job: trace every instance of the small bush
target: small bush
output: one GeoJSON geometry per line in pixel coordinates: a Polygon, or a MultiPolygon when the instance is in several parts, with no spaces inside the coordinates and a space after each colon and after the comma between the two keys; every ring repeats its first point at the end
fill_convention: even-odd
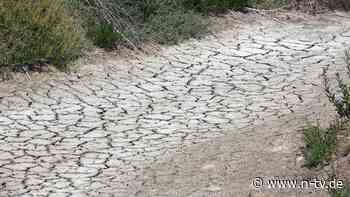
{"type": "Polygon", "coordinates": [[[143,31],[144,31],[147,37],[161,44],[175,44],[182,40],[187,39],[193,37],[198,37],[207,31],[207,23],[200,14],[195,13],[192,11],[179,10],[177,11],[162,13],[152,16],[146,23],[143,31]]]}
{"type": "Polygon", "coordinates": [[[305,148],[304,153],[306,162],[305,165],[307,167],[316,167],[324,161],[328,161],[330,158],[331,154],[335,151],[336,145],[336,135],[337,131],[336,129],[331,127],[331,128],[325,130],[318,127],[310,127],[305,129],[304,130],[304,139],[306,147],[305,148]]]}
{"type": "Polygon", "coordinates": [[[114,32],[113,27],[111,24],[98,24],[92,29],[88,32],[88,37],[92,39],[95,45],[99,47],[104,48],[112,49],[115,45],[117,42],[121,42],[122,41],[122,37],[120,33],[116,32],[114,32]]]}
{"type": "Polygon", "coordinates": [[[80,26],[68,12],[63,1],[59,0],[30,0],[26,1],[14,0],[0,0],[0,65],[5,65],[29,63],[35,62],[39,59],[46,59],[51,61],[55,64],[63,64],[79,56],[84,47],[84,32],[80,26]]]}
{"type": "Polygon", "coordinates": [[[184,7],[181,0],[145,0],[142,8],[143,14],[143,24],[142,29],[143,35],[146,39],[150,39],[157,42],[161,44],[175,44],[182,40],[187,39],[193,37],[198,37],[207,31],[208,24],[205,18],[202,14],[194,12],[193,10],[184,7]]]}

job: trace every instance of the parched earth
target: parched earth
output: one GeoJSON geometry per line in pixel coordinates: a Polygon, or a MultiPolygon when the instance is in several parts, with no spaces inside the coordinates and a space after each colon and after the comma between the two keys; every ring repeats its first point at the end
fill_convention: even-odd
{"type": "Polygon", "coordinates": [[[13,82],[3,84],[8,93],[1,93],[0,103],[0,196],[63,196],[83,197],[88,196],[144,197],[213,196],[321,196],[321,192],[276,191],[252,188],[253,177],[280,176],[302,176],[307,172],[301,167],[300,146],[300,127],[308,122],[314,123],[323,114],[330,114],[320,87],[322,68],[332,71],[343,70],[344,49],[350,45],[350,15],[335,13],[316,17],[308,21],[279,23],[272,19],[258,18],[250,24],[243,24],[238,28],[230,29],[201,40],[192,40],[176,46],[165,48],[157,55],[145,57],[139,60],[107,61],[100,65],[92,65],[96,69],[90,74],[67,74],[40,81],[17,84],[13,82]]]}

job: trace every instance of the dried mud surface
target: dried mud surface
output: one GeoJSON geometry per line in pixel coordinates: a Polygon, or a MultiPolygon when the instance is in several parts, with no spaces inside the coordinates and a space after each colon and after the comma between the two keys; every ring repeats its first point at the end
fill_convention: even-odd
{"type": "Polygon", "coordinates": [[[280,23],[266,18],[256,19],[254,23],[240,25],[238,29],[229,29],[201,40],[192,40],[176,46],[163,48],[158,55],[125,61],[106,61],[100,64],[85,65],[79,73],[56,76],[43,80],[22,83],[8,82],[1,85],[0,112],[0,196],[71,196],[75,197],[96,196],[153,196],[280,196],[321,196],[321,193],[309,194],[258,192],[251,188],[251,179],[257,176],[302,175],[298,158],[300,143],[299,126],[329,112],[320,87],[322,68],[332,71],[342,70],[344,49],[350,45],[350,14],[328,14],[306,22],[280,23]]]}

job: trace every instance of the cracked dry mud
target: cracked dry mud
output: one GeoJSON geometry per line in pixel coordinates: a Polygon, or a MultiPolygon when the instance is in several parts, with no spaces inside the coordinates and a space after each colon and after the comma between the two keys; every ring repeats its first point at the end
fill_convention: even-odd
{"type": "MultiPolygon", "coordinates": [[[[323,98],[320,87],[322,68],[333,70],[342,69],[344,48],[350,46],[350,19],[348,15],[338,16],[333,14],[305,22],[280,24],[268,19],[259,19],[250,25],[242,25],[237,29],[228,30],[201,40],[194,40],[163,49],[158,56],[145,57],[141,60],[131,60],[116,64],[111,61],[97,66],[92,75],[85,75],[78,78],[75,74],[53,77],[38,83],[33,82],[8,86],[9,93],[3,93],[0,102],[0,196],[71,196],[75,197],[96,196],[237,196],[282,196],[282,193],[251,192],[251,181],[254,176],[302,175],[297,157],[300,140],[299,126],[318,115],[327,103],[323,98]]],[[[291,192],[287,196],[298,196],[291,192]]]]}

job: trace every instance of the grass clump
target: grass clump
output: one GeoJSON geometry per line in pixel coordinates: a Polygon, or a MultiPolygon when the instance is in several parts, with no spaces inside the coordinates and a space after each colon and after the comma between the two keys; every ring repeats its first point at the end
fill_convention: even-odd
{"type": "Polygon", "coordinates": [[[193,37],[199,37],[208,31],[208,24],[209,24],[205,15],[200,13],[196,12],[188,7],[184,7],[184,2],[175,0],[145,0],[141,5],[140,9],[140,13],[142,13],[140,25],[139,27],[142,34],[140,34],[142,40],[150,40],[156,42],[160,44],[175,44],[183,40],[193,37]]]}
{"type": "Polygon", "coordinates": [[[88,32],[87,36],[92,40],[95,45],[102,48],[111,49],[115,47],[115,44],[122,41],[122,37],[120,33],[114,31],[113,27],[111,24],[105,23],[101,23],[103,24],[98,24],[92,29],[88,32]]]}
{"type": "Polygon", "coordinates": [[[158,14],[153,16],[149,18],[143,29],[143,30],[146,35],[148,39],[155,41],[160,44],[175,44],[183,40],[188,39],[192,37],[199,37],[209,30],[207,28],[208,23],[202,16],[191,11],[178,10],[170,13],[162,14],[158,14]]]}
{"type": "Polygon", "coordinates": [[[74,59],[80,55],[84,47],[85,40],[84,37],[84,32],[78,23],[74,19],[72,15],[67,10],[64,2],[60,0],[30,0],[26,1],[12,0],[1,0],[0,5],[0,65],[6,65],[30,63],[34,63],[40,59],[50,60],[54,64],[60,65],[74,59]]]}
{"type": "Polygon", "coordinates": [[[316,167],[326,161],[330,160],[331,156],[334,152],[336,148],[337,136],[337,129],[332,127],[327,129],[321,129],[320,127],[312,126],[314,127],[305,128],[303,134],[304,134],[304,138],[305,144],[306,146],[304,150],[305,160],[306,161],[305,166],[310,168],[315,167],[316,167]]]}

